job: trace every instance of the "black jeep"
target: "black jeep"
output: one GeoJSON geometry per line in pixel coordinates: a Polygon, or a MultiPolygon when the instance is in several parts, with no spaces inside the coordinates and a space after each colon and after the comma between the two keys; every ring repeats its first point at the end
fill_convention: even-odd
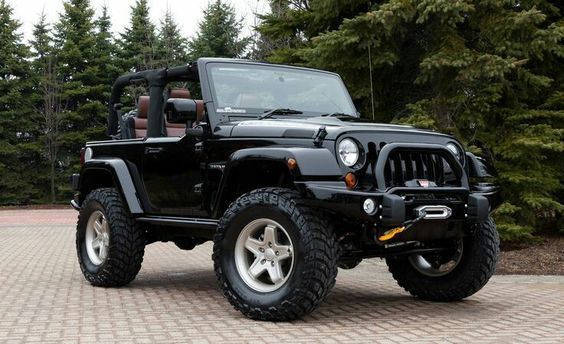
{"type": "Polygon", "coordinates": [[[374,124],[360,118],[339,75],[323,71],[240,60],[203,58],[196,63],[173,68],[139,72],[119,77],[112,88],[108,129],[111,140],[87,143],[82,152],[82,170],[71,179],[76,193],[72,206],[79,211],[76,242],[80,266],[86,279],[95,286],[122,286],[133,280],[140,269],[146,245],[158,241],[171,241],[186,251],[213,239],[213,262],[220,288],[233,306],[250,318],[265,320],[294,320],[312,311],[328,294],[335,283],[337,268],[352,269],[366,258],[383,257],[398,284],[415,296],[434,301],[456,301],[471,295],[483,287],[494,271],[498,254],[499,238],[489,213],[499,202],[490,167],[481,159],[467,152],[454,137],[407,126],[374,124]],[[132,87],[148,89],[149,96],[141,96],[129,113],[121,103],[126,94],[131,100],[132,87]],[[190,85],[203,100],[193,100],[190,91],[173,86],[190,85]]]}

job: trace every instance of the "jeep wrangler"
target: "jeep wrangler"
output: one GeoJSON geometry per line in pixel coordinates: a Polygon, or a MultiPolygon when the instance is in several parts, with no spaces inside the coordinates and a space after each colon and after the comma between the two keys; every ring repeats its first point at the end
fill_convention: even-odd
{"type": "Polygon", "coordinates": [[[131,283],[141,268],[145,246],[156,241],[172,242],[185,251],[213,239],[213,264],[219,285],[228,301],[246,316],[261,320],[293,320],[311,312],[328,294],[335,283],[338,267],[351,270],[365,258],[383,257],[396,282],[413,296],[432,301],[455,301],[470,296],[482,288],[493,274],[498,256],[499,237],[489,212],[500,203],[493,171],[484,160],[464,151],[460,142],[452,136],[407,126],[380,124],[361,119],[339,75],[320,70],[231,59],[201,58],[195,63],[173,68],[143,71],[118,77],[111,91],[108,124],[109,141],[88,142],[81,151],[81,172],[71,177],[75,195],[70,204],[79,212],[76,236],[76,246],[80,267],[87,281],[96,286],[117,287],[131,283]],[[134,109],[127,112],[122,103],[132,95],[131,87],[148,89],[148,95],[140,96],[134,109]],[[190,91],[177,85],[191,85],[193,94],[201,94],[201,100],[192,99],[190,91]]]}

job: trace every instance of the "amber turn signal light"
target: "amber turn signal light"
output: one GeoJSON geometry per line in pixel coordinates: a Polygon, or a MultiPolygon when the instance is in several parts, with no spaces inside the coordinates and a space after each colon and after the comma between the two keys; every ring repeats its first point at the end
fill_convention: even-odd
{"type": "Polygon", "coordinates": [[[291,158],[290,157],[287,161],[288,168],[291,170],[293,170],[297,168],[297,161],[295,159],[291,158]]]}
{"type": "Polygon", "coordinates": [[[357,179],[354,173],[350,172],[345,175],[345,183],[347,187],[347,188],[352,190],[357,184],[357,179]]]}

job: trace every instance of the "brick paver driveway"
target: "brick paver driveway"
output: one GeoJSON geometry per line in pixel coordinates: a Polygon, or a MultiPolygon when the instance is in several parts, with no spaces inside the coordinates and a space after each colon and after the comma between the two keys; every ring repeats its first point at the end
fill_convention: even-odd
{"type": "Polygon", "coordinates": [[[311,315],[294,323],[270,323],[249,321],[232,308],[218,291],[210,257],[211,245],[207,244],[190,251],[181,251],[172,244],[152,244],[147,249],[143,267],[137,279],[127,287],[119,289],[95,288],[86,283],[81,274],[75,257],[74,240],[75,211],[69,210],[0,210],[0,343],[21,342],[140,342],[237,342],[250,341],[259,343],[288,342],[449,342],[470,343],[485,342],[564,343],[564,277],[496,276],[481,292],[462,302],[447,304],[429,303],[412,298],[396,285],[379,259],[363,262],[357,269],[339,272],[336,286],[326,302],[311,315]]]}

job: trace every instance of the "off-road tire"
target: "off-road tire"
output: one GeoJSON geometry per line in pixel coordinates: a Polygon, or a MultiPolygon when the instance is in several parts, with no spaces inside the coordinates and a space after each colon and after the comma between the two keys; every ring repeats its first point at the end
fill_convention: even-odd
{"type": "Polygon", "coordinates": [[[313,210],[301,202],[300,195],[292,190],[277,188],[265,188],[255,190],[240,197],[230,205],[220,220],[214,239],[213,259],[216,276],[224,295],[235,308],[251,319],[270,321],[287,321],[297,319],[313,311],[318,304],[324,300],[335,283],[339,250],[331,225],[325,219],[322,213],[313,210]],[[245,224],[259,217],[275,217],[278,222],[283,223],[294,244],[294,268],[285,283],[278,289],[272,292],[262,293],[255,291],[246,284],[237,271],[234,260],[234,247],[238,236],[245,224]]]}
{"type": "Polygon", "coordinates": [[[471,231],[463,240],[463,252],[460,262],[451,272],[443,276],[431,277],[424,275],[417,271],[410,262],[407,256],[390,257],[386,259],[389,270],[399,285],[411,294],[424,300],[444,302],[457,301],[474,294],[483,287],[494,273],[499,252],[499,236],[493,219],[489,218],[487,221],[479,224],[471,225],[471,231]]]}
{"type": "Polygon", "coordinates": [[[139,271],[143,260],[145,244],[145,228],[140,224],[135,222],[124,205],[118,191],[114,188],[101,188],[92,191],[86,196],[79,213],[76,236],[76,246],[80,267],[86,280],[95,286],[106,287],[118,287],[126,285],[134,279],[139,271]],[[109,223],[110,238],[108,256],[102,264],[96,266],[90,259],[86,250],[85,235],[87,223],[91,214],[97,210],[101,210],[109,223]]]}

